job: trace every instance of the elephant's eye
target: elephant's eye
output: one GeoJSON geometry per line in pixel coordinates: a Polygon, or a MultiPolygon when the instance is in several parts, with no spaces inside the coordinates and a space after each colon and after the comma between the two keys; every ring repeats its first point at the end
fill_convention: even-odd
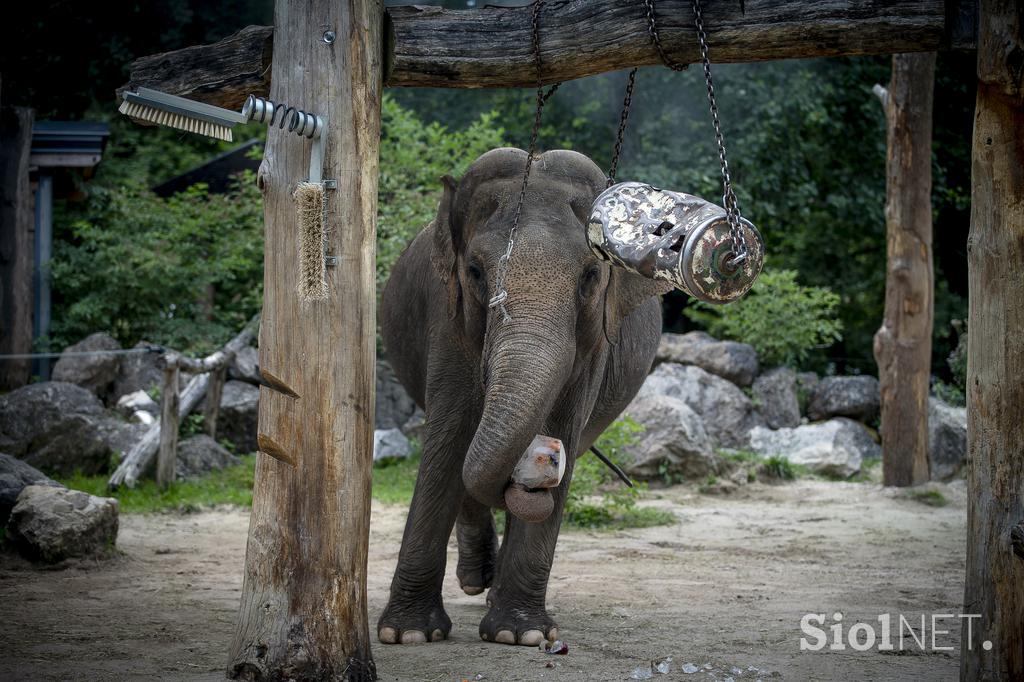
{"type": "Polygon", "coordinates": [[[594,287],[599,278],[600,272],[599,268],[595,265],[586,269],[580,279],[580,291],[585,296],[589,294],[594,287]]]}
{"type": "Polygon", "coordinates": [[[476,281],[480,281],[483,277],[483,274],[480,268],[475,264],[470,264],[468,267],[468,272],[471,278],[476,281]]]}

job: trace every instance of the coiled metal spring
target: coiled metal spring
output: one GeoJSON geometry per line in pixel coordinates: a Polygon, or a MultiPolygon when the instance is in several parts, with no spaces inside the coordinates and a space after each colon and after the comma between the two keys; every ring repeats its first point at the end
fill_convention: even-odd
{"type": "Polygon", "coordinates": [[[324,127],[324,121],[320,116],[312,114],[283,103],[276,103],[271,100],[249,94],[241,111],[248,121],[255,121],[263,123],[270,127],[276,125],[280,129],[285,129],[286,122],[288,131],[309,139],[318,139],[324,127]]]}

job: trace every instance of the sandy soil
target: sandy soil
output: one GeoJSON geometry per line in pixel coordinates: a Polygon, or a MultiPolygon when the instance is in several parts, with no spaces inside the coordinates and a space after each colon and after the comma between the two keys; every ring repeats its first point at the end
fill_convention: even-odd
{"type": "MultiPolygon", "coordinates": [[[[966,505],[962,484],[942,487],[951,505],[937,509],[901,497],[896,491],[871,485],[804,481],[781,486],[751,485],[728,497],[705,496],[683,486],[660,491],[650,503],[670,508],[678,517],[677,525],[624,532],[562,532],[547,602],[571,648],[568,656],[548,656],[534,649],[484,643],[477,638],[477,624],[485,612],[483,597],[464,596],[454,579],[455,547],[451,545],[444,597],[453,625],[451,641],[410,647],[375,645],[374,654],[381,680],[421,681],[502,680],[626,681],[638,665],[672,656],[671,672],[654,680],[901,680],[956,680],[960,637],[956,618],[938,642],[955,650],[921,653],[911,639],[905,652],[799,651],[800,619],[805,612],[843,612],[845,622],[876,622],[880,613],[901,613],[919,624],[921,614],[961,612],[966,505]],[[700,666],[699,673],[683,673],[684,664],[700,666]]],[[[248,515],[229,508],[190,515],[129,516],[122,519],[119,559],[40,570],[9,556],[0,559],[0,651],[2,680],[221,680],[238,603],[248,515]]],[[[374,505],[369,586],[371,625],[382,610],[398,551],[405,508],[374,505]]]]}

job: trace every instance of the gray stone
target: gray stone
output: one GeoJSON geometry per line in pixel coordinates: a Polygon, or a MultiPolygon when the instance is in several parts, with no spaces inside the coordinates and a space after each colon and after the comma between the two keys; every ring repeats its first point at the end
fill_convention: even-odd
{"type": "Polygon", "coordinates": [[[26,463],[8,454],[0,453],[0,526],[5,524],[16,501],[23,488],[30,485],[42,485],[56,487],[61,487],[61,485],[44,474],[26,463]]]}
{"type": "Polygon", "coordinates": [[[259,389],[251,384],[231,379],[224,384],[217,425],[217,437],[226,439],[235,445],[237,452],[244,453],[255,452],[258,448],[257,440],[259,403],[259,389]]]}
{"type": "Polygon", "coordinates": [[[113,337],[104,332],[97,332],[64,349],[63,353],[54,366],[52,374],[52,380],[76,384],[101,397],[105,397],[110,391],[112,385],[117,377],[123,355],[71,355],[67,353],[81,353],[120,350],[121,346],[113,337]]]}
{"type": "Polygon", "coordinates": [[[104,412],[103,405],[93,393],[77,385],[63,382],[41,382],[17,389],[0,397],[0,450],[11,454],[48,473],[59,475],[71,475],[78,471],[87,474],[96,474],[107,470],[113,445],[121,445],[129,424],[112,419],[104,412]]]}
{"type": "Polygon", "coordinates": [[[199,434],[183,440],[178,444],[176,464],[176,477],[183,478],[198,476],[233,465],[239,464],[242,460],[231,453],[211,437],[205,434],[199,434]]]}
{"type": "Polygon", "coordinates": [[[390,428],[388,429],[379,429],[374,431],[374,452],[373,456],[374,462],[402,459],[407,458],[411,453],[411,446],[409,441],[399,428],[390,428]]]}
{"type": "Polygon", "coordinates": [[[878,417],[880,406],[879,382],[874,376],[835,376],[822,378],[817,384],[810,396],[808,407],[808,418],[814,421],[837,417],[848,417],[866,422],[878,417]]]}
{"type": "Polygon", "coordinates": [[[411,417],[402,425],[401,429],[407,438],[413,439],[414,438],[418,440],[422,443],[426,433],[426,424],[425,413],[417,406],[415,411],[411,417]]]}
{"type": "Polygon", "coordinates": [[[755,427],[750,434],[751,450],[763,456],[784,456],[792,463],[805,466],[816,473],[836,477],[847,478],[859,472],[863,459],[880,457],[881,449],[861,423],[845,418],[836,418],[825,422],[775,430],[762,427],[755,427]]]}
{"type": "MultiPolygon", "coordinates": [[[[156,353],[141,353],[122,356],[118,373],[113,385],[112,396],[114,402],[122,396],[141,390],[147,392],[153,389],[162,387],[163,379],[163,372],[157,365],[157,361],[160,356],[156,353]]],[[[150,342],[141,341],[132,348],[141,349],[153,346],[150,342]]],[[[187,381],[187,375],[182,374],[182,381],[187,381]]]]}
{"type": "Polygon", "coordinates": [[[778,367],[759,376],[753,383],[752,391],[757,410],[764,419],[767,426],[774,429],[800,426],[801,416],[797,390],[797,378],[793,370],[787,367],[778,367]]]}
{"type": "Polygon", "coordinates": [[[159,404],[145,391],[140,390],[121,396],[117,401],[115,406],[117,411],[127,418],[131,417],[138,411],[143,411],[153,415],[159,415],[161,409],[159,404]]]}
{"type": "Polygon", "coordinates": [[[808,406],[810,398],[821,379],[815,372],[808,371],[796,373],[796,387],[798,400],[801,414],[806,416],[808,406]]]}
{"type": "Polygon", "coordinates": [[[694,365],[743,387],[750,386],[758,374],[759,365],[756,351],[751,345],[730,341],[720,341],[701,331],[695,331],[684,334],[662,333],[656,356],[656,362],[671,362],[689,365],[694,365]]]}
{"type": "Polygon", "coordinates": [[[763,423],[760,416],[756,414],[751,400],[735,384],[695,366],[672,363],[662,363],[647,377],[637,396],[664,395],[680,399],[702,419],[706,431],[716,447],[746,448],[749,444],[749,432],[755,426],[763,423]]]}
{"type": "Polygon", "coordinates": [[[951,406],[932,396],[929,400],[928,420],[929,454],[932,480],[950,481],[959,475],[967,459],[967,416],[965,408],[951,406]]]}
{"type": "Polygon", "coordinates": [[[623,452],[629,463],[624,467],[628,474],[641,478],[658,478],[666,473],[692,480],[704,477],[719,470],[720,462],[713,450],[711,441],[699,416],[681,399],[665,395],[648,394],[636,397],[624,412],[645,428],[635,443],[624,448],[623,452]]]}
{"type": "Polygon", "coordinates": [[[113,498],[96,497],[83,492],[42,485],[30,485],[23,489],[11,513],[7,528],[9,538],[28,558],[53,563],[74,557],[93,557],[107,555],[114,549],[118,530],[118,501],[113,498]]]}
{"type": "Polygon", "coordinates": [[[416,410],[416,404],[395,376],[393,371],[389,364],[382,360],[377,360],[376,368],[375,429],[381,429],[400,428],[407,422],[416,410]]]}
{"type": "Polygon", "coordinates": [[[260,381],[259,368],[259,353],[257,349],[251,346],[247,346],[237,353],[228,370],[228,378],[258,385],[260,381]]]}

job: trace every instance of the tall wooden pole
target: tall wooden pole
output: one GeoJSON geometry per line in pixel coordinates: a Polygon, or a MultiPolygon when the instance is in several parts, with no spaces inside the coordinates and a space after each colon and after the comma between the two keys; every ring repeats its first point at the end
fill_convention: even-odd
{"type": "Polygon", "coordinates": [[[968,372],[967,389],[969,476],[968,538],[964,614],[980,614],[968,630],[968,621],[963,622],[961,680],[1024,680],[1024,397],[1024,161],[1024,90],[1020,58],[1024,51],[1024,17],[1016,0],[981,0],[978,43],[978,87],[972,155],[972,210],[968,254],[969,276],[968,372]]]}
{"type": "Polygon", "coordinates": [[[304,304],[297,294],[299,256],[294,188],[308,173],[310,144],[285,130],[271,129],[258,179],[264,195],[266,232],[264,303],[259,345],[261,370],[288,386],[298,397],[261,387],[258,458],[239,618],[230,654],[228,677],[250,680],[375,680],[367,621],[366,582],[374,407],[375,299],[375,233],[382,68],[382,0],[276,0],[271,99],[322,115],[327,120],[324,179],[337,180],[337,190],[327,190],[328,254],[338,256],[337,265],[328,269],[328,299],[304,304]]]}
{"type": "Polygon", "coordinates": [[[934,306],[932,237],[931,162],[933,91],[936,53],[916,53],[893,55],[891,84],[882,97],[887,123],[887,195],[886,199],[887,261],[885,309],[883,324],[874,336],[874,355],[879,368],[883,457],[883,480],[885,485],[908,486],[921,484],[929,480],[928,435],[928,404],[934,306]]]}

